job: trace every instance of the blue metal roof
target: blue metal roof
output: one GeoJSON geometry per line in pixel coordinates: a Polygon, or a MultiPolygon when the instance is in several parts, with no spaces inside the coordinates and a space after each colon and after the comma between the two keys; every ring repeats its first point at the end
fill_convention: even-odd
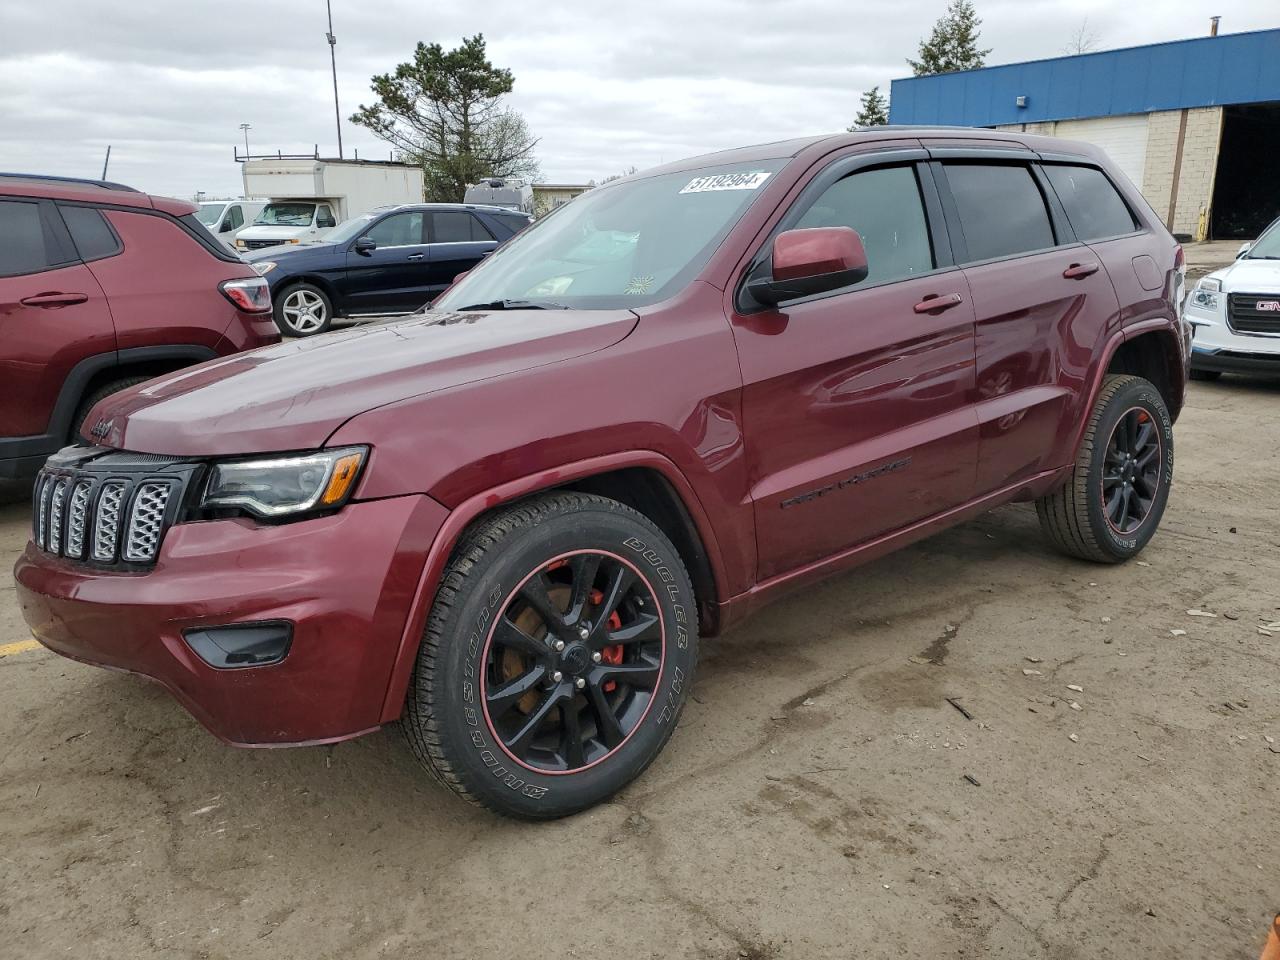
{"type": "Polygon", "coordinates": [[[1189,107],[1280,101],[1280,29],[1201,38],[990,67],[976,70],[891,81],[890,122],[894,124],[939,124],[977,126],[1141,113],[1189,107]],[[1017,107],[1018,96],[1026,97],[1026,107],[1017,107]]]}

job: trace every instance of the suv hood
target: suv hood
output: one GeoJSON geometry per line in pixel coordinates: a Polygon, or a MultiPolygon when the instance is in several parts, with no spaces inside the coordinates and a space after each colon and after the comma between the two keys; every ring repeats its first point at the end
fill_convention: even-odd
{"type": "Polygon", "coordinates": [[[595,352],[619,342],[633,330],[639,318],[631,311],[519,311],[461,313],[427,312],[390,324],[375,324],[258,349],[187,368],[108,397],[95,407],[86,423],[86,434],[102,445],[139,452],[183,456],[220,456],[318,448],[347,419],[382,405],[595,352]]]}
{"type": "Polygon", "coordinates": [[[236,234],[238,239],[286,239],[295,237],[312,229],[311,225],[292,226],[288,225],[251,225],[244,228],[236,234]]]}
{"type": "Polygon", "coordinates": [[[1227,267],[1207,275],[1222,282],[1224,292],[1271,293],[1280,292],[1280,260],[1252,259],[1245,258],[1236,261],[1227,267]]]}

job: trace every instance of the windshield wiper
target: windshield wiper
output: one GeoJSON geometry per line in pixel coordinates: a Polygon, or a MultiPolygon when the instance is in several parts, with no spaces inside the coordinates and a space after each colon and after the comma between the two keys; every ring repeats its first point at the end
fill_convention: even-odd
{"type": "Polygon", "coordinates": [[[479,310],[517,310],[528,309],[535,310],[558,309],[570,309],[565,305],[549,301],[537,301],[517,299],[503,299],[484,303],[472,304],[464,307],[458,308],[458,312],[463,312],[479,310]]]}

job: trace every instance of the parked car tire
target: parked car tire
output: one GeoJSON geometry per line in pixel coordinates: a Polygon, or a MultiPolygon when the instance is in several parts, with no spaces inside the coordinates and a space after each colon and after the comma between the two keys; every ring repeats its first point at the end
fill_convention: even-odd
{"type": "Polygon", "coordinates": [[[501,813],[531,820],[562,817],[603,801],[637,777],[663,748],[677,722],[693,678],[698,642],[694,595],[684,564],[670,540],[647,518],[618,501],[567,491],[539,496],[493,515],[467,534],[451,559],[429,617],[401,723],[409,743],[420,760],[450,789],[467,799],[501,813]]]}
{"type": "Polygon", "coordinates": [[[106,383],[92,391],[82,402],[75,415],[74,424],[71,440],[94,445],[95,441],[86,437],[85,422],[90,412],[95,405],[104,398],[127,388],[147,381],[151,377],[141,376],[133,376],[123,378],[106,383]]]}
{"type": "Polygon", "coordinates": [[[1190,380],[1211,382],[1219,380],[1222,375],[1221,371],[1199,370],[1192,368],[1190,371],[1190,380]]]}
{"type": "Polygon", "coordinates": [[[273,311],[275,321],[282,334],[289,337],[306,337],[324,332],[330,328],[333,318],[332,302],[324,290],[310,283],[298,283],[283,289],[275,300],[273,311]]]}
{"type": "Polygon", "coordinates": [[[1173,460],[1172,418],[1158,390],[1150,381],[1131,375],[1108,375],[1092,410],[1071,476],[1063,486],[1036,501],[1041,527],[1057,548],[1070,555],[1097,562],[1117,563],[1138,554],[1154,534],[1166,506],[1172,478],[1173,460]]]}

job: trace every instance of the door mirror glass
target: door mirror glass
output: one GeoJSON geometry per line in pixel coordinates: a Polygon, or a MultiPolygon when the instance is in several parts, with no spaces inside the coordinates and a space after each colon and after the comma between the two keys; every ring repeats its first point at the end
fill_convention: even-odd
{"type": "Polygon", "coordinates": [[[317,227],[324,229],[332,228],[336,226],[336,221],[332,216],[326,217],[322,216],[317,219],[317,227]]]}
{"type": "Polygon", "coordinates": [[[226,232],[232,228],[231,219],[229,215],[228,217],[224,219],[218,229],[218,232],[226,232]]]}
{"type": "Polygon", "coordinates": [[[354,246],[354,250],[359,254],[366,256],[370,255],[377,247],[376,243],[370,236],[363,236],[356,240],[354,246]]]}
{"type": "Polygon", "coordinates": [[[855,230],[846,226],[795,229],[783,232],[774,239],[772,246],[772,263],[770,275],[751,279],[747,286],[752,297],[762,304],[773,306],[785,301],[837,289],[861,282],[868,275],[868,262],[861,238],[855,230]]]}

